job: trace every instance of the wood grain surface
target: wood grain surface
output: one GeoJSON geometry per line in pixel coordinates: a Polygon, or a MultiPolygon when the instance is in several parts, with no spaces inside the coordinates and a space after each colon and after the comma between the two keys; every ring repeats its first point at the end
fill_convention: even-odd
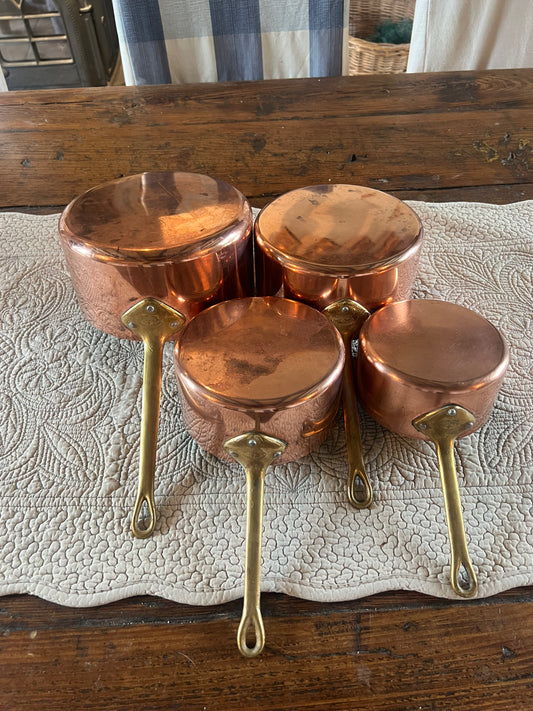
{"type": "Polygon", "coordinates": [[[132,711],[175,709],[234,711],[253,708],[274,711],[334,710],[445,711],[531,710],[533,695],[533,594],[530,588],[503,594],[489,600],[453,603],[405,593],[379,595],[353,602],[324,605],[272,594],[263,596],[262,605],[268,642],[262,656],[251,660],[241,658],[234,643],[242,604],[238,601],[216,607],[189,607],[153,598],[135,598],[95,609],[71,610],[27,596],[0,599],[0,668],[0,709],[47,709],[61,711],[80,709],[121,709],[132,711]]]}
{"type": "MultiPolygon", "coordinates": [[[[149,170],[180,170],[202,172],[233,182],[256,206],[289,189],[317,183],[348,182],[372,186],[405,198],[440,201],[475,200],[502,203],[533,198],[530,164],[533,146],[533,69],[416,75],[394,75],[179,86],[73,89],[0,94],[0,203],[4,209],[58,210],[83,190],[119,176],[149,170]]],[[[346,603],[320,604],[278,595],[262,596],[267,645],[261,657],[247,661],[238,654],[235,640],[242,602],[204,608],[180,605],[155,598],[134,598],[98,608],[69,609],[29,596],[0,597],[0,710],[108,709],[130,711],[180,710],[343,711],[531,711],[533,707],[533,588],[523,588],[482,600],[452,602],[405,592],[390,593],[346,603]]]]}
{"type": "Polygon", "coordinates": [[[406,195],[422,190],[429,199],[460,199],[458,190],[469,189],[469,196],[488,194],[509,198],[511,193],[500,186],[512,186],[521,198],[531,197],[529,166],[533,141],[533,80],[528,70],[502,70],[479,75],[470,73],[372,76],[156,87],[124,87],[8,93],[0,98],[0,180],[3,206],[33,205],[37,197],[44,205],[63,205],[88,187],[120,176],[150,170],[178,170],[202,172],[231,182],[258,205],[285,191],[305,185],[333,182],[352,182],[406,195]]]}

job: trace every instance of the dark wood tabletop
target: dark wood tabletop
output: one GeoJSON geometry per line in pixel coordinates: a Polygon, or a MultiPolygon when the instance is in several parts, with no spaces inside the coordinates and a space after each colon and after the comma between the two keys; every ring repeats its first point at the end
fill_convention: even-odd
{"type": "MultiPolygon", "coordinates": [[[[381,189],[403,198],[436,201],[476,201],[504,203],[533,198],[533,181],[530,168],[533,150],[533,69],[415,75],[391,75],[180,86],[84,88],[0,94],[0,208],[24,211],[57,211],[80,192],[106,180],[150,170],[180,170],[206,173],[231,182],[258,207],[289,189],[317,183],[356,183],[381,189]]],[[[300,710],[479,711],[533,710],[533,588],[520,588],[485,599],[451,601],[400,591],[342,603],[318,603],[269,593],[261,599],[268,642],[261,656],[248,661],[240,656],[235,641],[242,601],[211,607],[185,606],[153,597],[132,598],[97,608],[66,608],[27,595],[0,597],[0,709],[112,710],[300,710]]]]}

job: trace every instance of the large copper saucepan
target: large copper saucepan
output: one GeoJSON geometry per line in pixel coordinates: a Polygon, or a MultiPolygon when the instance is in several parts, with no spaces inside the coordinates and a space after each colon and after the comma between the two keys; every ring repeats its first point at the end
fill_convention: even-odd
{"type": "Polygon", "coordinates": [[[229,184],[203,175],[177,172],[149,172],[120,179],[95,187],[76,198],[66,207],[60,219],[59,230],[67,263],[79,303],[88,321],[98,329],[121,338],[142,339],[144,343],[144,359],[139,481],[138,491],[132,518],[132,530],[135,537],[144,538],[152,533],[156,520],[154,500],[154,476],[160,400],[162,356],[165,340],[174,339],[184,322],[217,301],[252,294],[253,282],[251,231],[252,219],[250,206],[241,193],[229,184]]]}
{"type": "Polygon", "coordinates": [[[175,346],[175,363],[184,420],[189,432],[205,450],[223,459],[234,458],[245,468],[247,480],[247,507],[244,606],[237,638],[240,652],[249,658],[260,653],[264,644],[264,630],[260,610],[260,575],[264,474],[274,459],[281,462],[297,459],[318,448],[326,436],[338,408],[344,358],[344,347],[338,332],[324,315],[302,303],[275,297],[254,297],[220,303],[202,312],[185,326],[175,346]],[[246,635],[254,632],[254,644],[249,644],[246,635]]]}
{"type": "Polygon", "coordinates": [[[392,303],[372,315],[361,328],[357,361],[357,380],[361,402],[370,415],[382,425],[400,435],[431,440],[436,445],[451,548],[451,586],[459,596],[470,597],[477,593],[477,581],[467,548],[453,450],[455,440],[479,429],[488,419],[507,367],[509,358],[508,349],[498,330],[487,320],[469,309],[443,301],[421,299],[392,303]]]}
{"type": "Polygon", "coordinates": [[[273,294],[300,300],[325,312],[338,329],[344,340],[346,355],[342,394],[349,465],[347,488],[348,499],[357,508],[366,508],[372,503],[372,491],[362,457],[351,353],[352,342],[370,312],[391,302],[409,297],[417,266],[423,233],[419,217],[405,203],[385,193],[369,188],[352,185],[318,185],[295,190],[279,197],[261,211],[255,223],[257,284],[259,294],[273,294]]]}

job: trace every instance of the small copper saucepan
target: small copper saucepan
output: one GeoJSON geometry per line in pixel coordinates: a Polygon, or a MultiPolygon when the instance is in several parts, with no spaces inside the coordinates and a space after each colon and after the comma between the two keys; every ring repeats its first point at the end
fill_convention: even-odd
{"type": "Polygon", "coordinates": [[[479,429],[488,419],[509,361],[508,349],[500,333],[489,321],[467,308],[443,301],[422,299],[393,303],[372,314],[361,328],[357,361],[357,380],[360,400],[367,411],[377,422],[400,435],[431,440],[436,445],[451,549],[451,586],[459,596],[470,597],[477,593],[477,581],[467,548],[453,450],[455,440],[479,429]]]}
{"type": "Polygon", "coordinates": [[[208,306],[221,300],[252,294],[253,284],[252,245],[251,237],[252,217],[250,206],[242,194],[229,184],[204,175],[175,172],[149,172],[120,179],[95,187],[73,200],[60,217],[59,230],[63,249],[78,300],[87,320],[98,329],[117,337],[144,340],[144,358],[139,484],[132,520],[132,531],[136,537],[145,538],[152,533],[156,520],[154,500],[154,476],[160,400],[163,347],[166,340],[174,339],[184,323],[208,306]]]}
{"type": "Polygon", "coordinates": [[[281,462],[297,459],[318,448],[326,436],[338,408],[344,360],[344,347],[340,335],[324,315],[302,303],[275,297],[253,297],[220,303],[202,312],[185,326],[175,346],[175,364],[184,421],[189,432],[205,450],[223,459],[234,458],[245,468],[247,480],[247,507],[244,606],[237,638],[240,652],[249,658],[260,653],[264,645],[264,631],[260,608],[260,573],[264,476],[275,457],[281,462]],[[252,630],[255,636],[254,645],[248,644],[247,635],[252,630]]]}
{"type": "Polygon", "coordinates": [[[346,355],[342,392],[349,465],[347,487],[348,500],[357,508],[366,508],[372,503],[372,489],[366,473],[362,456],[351,352],[351,344],[370,312],[387,304],[410,296],[424,233],[419,218],[411,208],[393,196],[370,188],[352,185],[318,185],[295,190],[279,197],[261,211],[255,223],[257,284],[259,294],[271,294],[299,300],[325,312],[339,330],[344,340],[346,355]]]}

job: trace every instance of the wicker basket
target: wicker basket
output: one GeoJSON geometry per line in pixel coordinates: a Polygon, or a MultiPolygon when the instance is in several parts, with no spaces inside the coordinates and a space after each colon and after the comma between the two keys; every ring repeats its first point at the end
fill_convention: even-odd
{"type": "Polygon", "coordinates": [[[349,74],[400,73],[406,70],[410,44],[391,44],[370,42],[362,38],[372,35],[380,23],[386,20],[395,22],[408,18],[413,18],[416,0],[351,0],[350,5],[349,32],[349,74]]]}

